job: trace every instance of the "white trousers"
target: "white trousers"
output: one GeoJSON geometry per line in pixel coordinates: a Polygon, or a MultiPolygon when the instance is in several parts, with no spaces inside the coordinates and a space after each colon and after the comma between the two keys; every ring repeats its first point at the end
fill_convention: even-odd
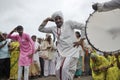
{"type": "Polygon", "coordinates": [[[22,73],[24,67],[24,80],[29,80],[29,66],[19,66],[18,69],[18,80],[21,80],[22,77],[22,73]]]}
{"type": "Polygon", "coordinates": [[[56,76],[58,80],[73,80],[76,69],[77,66],[78,58],[68,57],[62,58],[64,57],[60,57],[57,63],[56,68],[56,76]]]}
{"type": "Polygon", "coordinates": [[[44,60],[44,76],[55,75],[55,61],[53,60],[44,60]]]}

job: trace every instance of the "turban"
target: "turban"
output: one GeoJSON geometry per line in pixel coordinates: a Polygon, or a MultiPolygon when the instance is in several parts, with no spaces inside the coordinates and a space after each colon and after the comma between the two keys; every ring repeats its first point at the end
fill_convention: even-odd
{"type": "Polygon", "coordinates": [[[58,12],[53,13],[51,17],[54,21],[56,19],[54,18],[58,16],[61,17],[63,20],[63,15],[61,11],[56,11],[58,12]]]}

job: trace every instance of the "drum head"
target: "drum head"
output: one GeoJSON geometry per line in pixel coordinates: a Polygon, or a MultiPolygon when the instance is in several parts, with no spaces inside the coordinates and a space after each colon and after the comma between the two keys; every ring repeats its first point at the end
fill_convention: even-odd
{"type": "Polygon", "coordinates": [[[91,14],[86,22],[86,27],[85,32],[86,30],[86,37],[90,45],[97,50],[102,52],[106,51],[107,52],[112,52],[120,50],[120,9],[118,9],[114,10],[105,12],[94,12],[91,14]]]}

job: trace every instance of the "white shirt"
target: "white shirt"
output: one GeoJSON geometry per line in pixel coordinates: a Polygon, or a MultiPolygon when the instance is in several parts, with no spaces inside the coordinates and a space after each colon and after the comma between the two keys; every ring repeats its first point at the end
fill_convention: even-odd
{"type": "MultiPolygon", "coordinates": [[[[33,59],[36,61],[40,60],[39,59],[39,53],[37,51],[35,54],[34,52],[33,59]]],[[[35,42],[35,51],[38,49],[39,45],[39,43],[37,42],[35,42]]]]}
{"type": "Polygon", "coordinates": [[[57,49],[62,57],[67,57],[68,56],[75,57],[79,58],[79,48],[73,47],[73,42],[76,42],[77,41],[76,37],[74,33],[74,29],[78,29],[81,30],[81,38],[84,38],[85,37],[84,33],[85,34],[84,30],[85,28],[83,24],[82,23],[78,23],[73,21],[68,21],[66,22],[62,25],[61,30],[60,37],[58,34],[57,30],[58,31],[56,26],[45,28],[44,26],[40,26],[39,29],[39,31],[47,33],[53,33],[57,39],[59,36],[59,38],[57,45],[57,49]]]}

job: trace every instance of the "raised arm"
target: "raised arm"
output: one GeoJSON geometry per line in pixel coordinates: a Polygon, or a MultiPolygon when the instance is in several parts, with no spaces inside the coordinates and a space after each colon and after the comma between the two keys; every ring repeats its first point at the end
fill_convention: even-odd
{"type": "Polygon", "coordinates": [[[7,36],[7,38],[14,39],[12,40],[17,40],[17,36],[16,35],[12,35],[13,33],[17,31],[15,27],[7,36]]]}
{"type": "Polygon", "coordinates": [[[54,22],[54,20],[49,17],[44,20],[43,21],[40,25],[38,29],[40,32],[51,33],[52,33],[52,28],[51,27],[45,28],[45,27],[49,21],[52,22],[54,22]]]}
{"type": "Polygon", "coordinates": [[[92,5],[92,7],[95,11],[96,10],[100,12],[105,11],[109,11],[115,9],[120,8],[120,0],[112,0],[107,2],[101,3],[96,3],[92,5]]]}

